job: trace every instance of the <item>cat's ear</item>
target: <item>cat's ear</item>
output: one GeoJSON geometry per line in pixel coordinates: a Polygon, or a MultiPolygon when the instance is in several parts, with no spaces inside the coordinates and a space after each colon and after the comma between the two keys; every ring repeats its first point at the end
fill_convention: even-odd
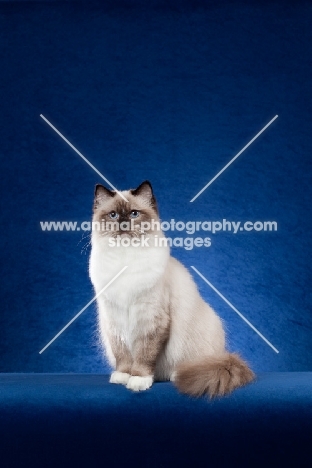
{"type": "Polygon", "coordinates": [[[155,198],[151,184],[149,181],[144,181],[135,189],[131,190],[132,195],[141,197],[148,201],[153,208],[158,212],[156,199],[155,198]]]}
{"type": "Polygon", "coordinates": [[[110,190],[100,184],[96,184],[95,188],[94,197],[94,204],[93,208],[96,209],[99,205],[101,202],[106,201],[114,197],[116,193],[116,192],[110,190]]]}

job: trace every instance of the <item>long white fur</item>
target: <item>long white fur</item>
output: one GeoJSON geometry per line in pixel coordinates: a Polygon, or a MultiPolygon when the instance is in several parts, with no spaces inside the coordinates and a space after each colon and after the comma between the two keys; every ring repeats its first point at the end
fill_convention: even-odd
{"type": "MultiPolygon", "coordinates": [[[[153,319],[156,307],[166,307],[170,312],[170,336],[157,360],[154,380],[173,380],[176,365],[182,362],[214,355],[219,355],[225,351],[225,337],[221,321],[211,307],[203,301],[191,276],[184,266],[170,255],[169,248],[163,247],[149,247],[110,247],[108,239],[93,230],[92,237],[92,246],[89,269],[91,280],[97,294],[125,265],[129,266],[98,299],[99,329],[108,360],[114,368],[116,363],[108,338],[109,334],[113,333],[126,343],[130,350],[135,338],[143,335],[153,329],[153,319]]],[[[133,376],[126,381],[130,388],[143,390],[151,385],[153,380],[139,383],[133,376]]],[[[121,192],[127,197],[128,191],[121,192]]],[[[163,234],[158,231],[158,236],[163,234]]]]}

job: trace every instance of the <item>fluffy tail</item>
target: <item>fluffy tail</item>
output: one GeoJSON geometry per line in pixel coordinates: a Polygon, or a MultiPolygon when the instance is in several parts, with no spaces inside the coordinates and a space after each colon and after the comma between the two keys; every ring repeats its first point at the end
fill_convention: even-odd
{"type": "Polygon", "coordinates": [[[236,388],[243,386],[251,382],[255,377],[254,373],[250,370],[247,364],[237,354],[225,353],[219,356],[213,356],[204,358],[200,360],[181,364],[177,366],[174,382],[180,392],[199,397],[206,394],[211,398],[218,396],[222,396],[231,392],[236,388]]]}

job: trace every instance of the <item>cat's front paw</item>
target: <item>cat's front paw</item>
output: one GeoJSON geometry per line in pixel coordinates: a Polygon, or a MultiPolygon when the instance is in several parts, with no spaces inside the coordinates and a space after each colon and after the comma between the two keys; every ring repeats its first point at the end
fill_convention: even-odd
{"type": "Polygon", "coordinates": [[[153,376],[147,376],[143,377],[139,376],[130,376],[129,380],[127,384],[127,388],[134,391],[142,391],[146,390],[152,386],[153,382],[153,376]]]}
{"type": "Polygon", "coordinates": [[[131,377],[130,374],[122,372],[116,371],[115,371],[111,374],[110,379],[110,383],[118,384],[127,385],[128,382],[130,377],[131,377]]]}
{"type": "Polygon", "coordinates": [[[170,377],[170,381],[173,382],[175,381],[176,377],[176,372],[174,371],[171,375],[170,377]]]}

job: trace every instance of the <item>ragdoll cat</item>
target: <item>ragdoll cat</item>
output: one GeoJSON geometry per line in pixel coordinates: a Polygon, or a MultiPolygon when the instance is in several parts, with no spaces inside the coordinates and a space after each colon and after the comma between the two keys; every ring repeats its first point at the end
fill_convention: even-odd
{"type": "Polygon", "coordinates": [[[100,185],[96,185],[93,212],[92,248],[90,259],[90,277],[97,294],[126,266],[125,270],[97,299],[100,336],[109,362],[114,369],[110,378],[110,383],[121,384],[134,391],[146,390],[156,381],[172,380],[181,392],[196,396],[207,394],[212,397],[226,394],[254,380],[254,374],[237,354],[231,354],[225,350],[225,333],[220,319],[211,307],[202,299],[190,274],[179,261],[170,256],[169,247],[165,245],[165,238],[160,228],[157,205],[150,182],[145,181],[136,189],[120,192],[128,201],[124,200],[119,194],[100,185]],[[123,246],[121,239],[128,239],[123,246]],[[127,245],[131,242],[141,245],[127,245]]]}

